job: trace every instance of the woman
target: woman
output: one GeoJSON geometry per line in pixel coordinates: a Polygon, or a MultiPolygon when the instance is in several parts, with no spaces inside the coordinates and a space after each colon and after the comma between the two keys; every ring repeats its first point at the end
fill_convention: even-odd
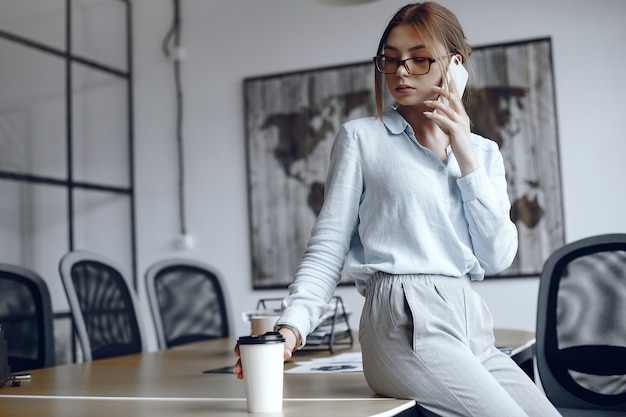
{"type": "MultiPolygon", "coordinates": [[[[365,377],[370,387],[380,395],[415,399],[423,408],[438,416],[529,416],[546,417],[559,415],[542,393],[511,359],[494,347],[493,320],[485,304],[471,287],[471,281],[483,279],[485,272],[501,271],[512,263],[517,249],[517,231],[510,218],[503,159],[495,143],[470,132],[470,122],[454,82],[448,83],[446,74],[451,58],[466,64],[471,51],[455,15],[435,2],[409,4],[398,11],[383,33],[375,60],[378,116],[346,122],[338,132],[332,151],[324,203],[276,327],[286,340],[285,359],[306,343],[306,337],[316,326],[340,280],[343,267],[355,279],[358,291],[366,297],[361,317],[359,333],[365,377]],[[381,85],[383,79],[397,105],[383,112],[381,85]]],[[[238,361],[235,371],[241,379],[244,373],[238,361]]]]}

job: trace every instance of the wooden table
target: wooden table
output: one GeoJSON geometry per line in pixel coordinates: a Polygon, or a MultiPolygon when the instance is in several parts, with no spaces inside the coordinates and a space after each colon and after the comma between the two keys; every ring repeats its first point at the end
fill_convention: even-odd
{"type": "MultiPolygon", "coordinates": [[[[234,339],[220,339],[196,343],[161,351],[119,357],[31,371],[32,379],[22,382],[20,387],[0,387],[0,414],[13,417],[34,416],[92,417],[107,416],[201,416],[210,417],[247,416],[243,382],[230,373],[203,373],[203,371],[232,365],[237,361],[233,351],[234,339]]],[[[287,374],[284,380],[284,406],[280,416],[314,416],[318,415],[367,416],[393,416],[414,406],[414,401],[379,397],[368,387],[362,373],[326,374],[287,374]]],[[[318,351],[296,356],[297,361],[327,355],[328,352],[318,351]]]]}
{"type": "MultiPolygon", "coordinates": [[[[20,387],[3,386],[0,390],[0,415],[14,417],[103,417],[148,416],[152,417],[191,416],[216,417],[247,416],[243,382],[230,373],[203,373],[203,371],[217,369],[233,365],[236,360],[233,350],[235,339],[217,339],[155,352],[124,356],[84,363],[67,365],[31,371],[32,379],[23,381],[20,387]]],[[[376,395],[367,385],[362,373],[322,374],[297,374],[285,373],[284,378],[284,404],[282,413],[267,413],[263,416],[301,417],[327,415],[339,415],[347,417],[375,416],[379,417],[394,416],[414,407],[414,401],[384,398],[376,395]]],[[[495,331],[498,347],[512,346],[515,355],[527,354],[534,340],[534,333],[522,331],[499,329],[495,331]]],[[[300,361],[329,355],[328,351],[298,352],[294,359],[300,361]]],[[[286,368],[294,367],[293,363],[286,363],[286,368]]],[[[359,350],[356,342],[352,350],[359,350]]]]}

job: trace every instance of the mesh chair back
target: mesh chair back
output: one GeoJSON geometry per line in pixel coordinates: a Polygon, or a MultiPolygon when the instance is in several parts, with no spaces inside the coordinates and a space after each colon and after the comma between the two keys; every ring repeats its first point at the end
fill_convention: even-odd
{"type": "Polygon", "coordinates": [[[127,354],[138,353],[144,350],[144,338],[134,293],[128,286],[127,281],[113,262],[98,255],[85,252],[70,252],[61,259],[60,271],[74,321],[74,325],[82,347],[84,360],[88,361],[127,354]]]}
{"type": "Polygon", "coordinates": [[[146,289],[154,320],[159,345],[161,349],[195,341],[229,336],[229,323],[224,291],[216,274],[207,265],[191,260],[173,259],[159,262],[149,267],[146,273],[146,289]]]}
{"type": "Polygon", "coordinates": [[[7,381],[11,379],[11,375],[10,366],[8,365],[8,361],[7,344],[4,335],[4,333],[1,322],[0,325],[0,387],[4,385],[7,381]]]}
{"type": "Polygon", "coordinates": [[[540,379],[548,396],[557,407],[580,408],[603,410],[626,410],[626,234],[611,234],[592,237],[568,244],[555,252],[546,262],[541,278],[539,294],[537,331],[537,362],[540,379]]]}
{"type": "Polygon", "coordinates": [[[55,366],[55,354],[53,328],[53,316],[49,291],[45,281],[32,271],[21,267],[4,264],[0,264],[0,324],[4,331],[4,336],[7,342],[8,362],[12,372],[55,366]]]}

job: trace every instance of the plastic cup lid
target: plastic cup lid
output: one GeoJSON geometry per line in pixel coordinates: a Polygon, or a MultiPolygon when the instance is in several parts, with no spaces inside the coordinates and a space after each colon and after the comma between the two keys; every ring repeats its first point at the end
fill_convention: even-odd
{"type": "Polygon", "coordinates": [[[282,335],[278,332],[268,332],[262,335],[243,336],[239,337],[238,342],[240,344],[258,344],[281,343],[286,342],[282,335]]]}

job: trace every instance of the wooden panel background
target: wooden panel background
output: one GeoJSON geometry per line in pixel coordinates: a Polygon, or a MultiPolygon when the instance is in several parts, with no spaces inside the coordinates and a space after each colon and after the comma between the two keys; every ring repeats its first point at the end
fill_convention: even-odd
{"type": "Polygon", "coordinates": [[[547,257],[564,242],[563,214],[555,96],[550,38],[533,40],[477,48],[471,56],[472,76],[468,108],[473,124],[473,131],[497,142],[503,155],[507,172],[508,192],[512,207],[511,215],[517,226],[519,234],[519,247],[516,259],[511,267],[499,275],[504,276],[533,276],[539,274],[547,257]]]}

